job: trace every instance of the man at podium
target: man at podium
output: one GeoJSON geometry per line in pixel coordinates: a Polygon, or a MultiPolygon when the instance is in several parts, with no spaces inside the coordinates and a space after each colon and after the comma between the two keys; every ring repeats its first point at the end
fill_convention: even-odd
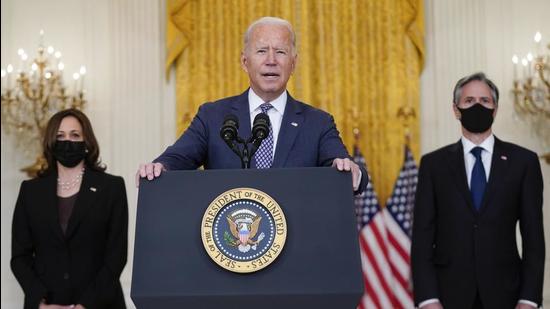
{"type": "Polygon", "coordinates": [[[297,57],[295,34],[291,24],[285,20],[273,17],[264,17],[250,24],[244,36],[244,45],[241,55],[241,67],[249,75],[250,87],[239,95],[203,104],[199,109],[189,127],[173,145],[168,147],[159,157],[149,163],[141,164],[136,174],[136,186],[141,178],[152,180],[158,176],[165,170],[190,170],[203,166],[207,169],[232,169],[244,167],[267,168],[332,166],[341,171],[351,172],[352,176],[353,190],[357,193],[364,191],[368,182],[367,172],[352,161],[340,137],[333,118],[330,114],[294,99],[286,89],[287,83],[295,68],[297,57]],[[255,126],[261,123],[263,117],[268,118],[265,134],[262,138],[251,143],[251,152],[247,145],[258,131],[255,126]],[[220,128],[228,128],[228,135],[220,137],[220,128]],[[244,146],[237,146],[239,140],[244,146]]]}

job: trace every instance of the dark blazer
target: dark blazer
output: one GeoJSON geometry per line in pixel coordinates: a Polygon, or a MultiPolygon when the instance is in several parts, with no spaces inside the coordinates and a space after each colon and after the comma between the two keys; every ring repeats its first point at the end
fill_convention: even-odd
{"type": "MultiPolygon", "coordinates": [[[[219,133],[225,116],[232,113],[239,118],[239,137],[248,138],[251,134],[248,90],[240,95],[222,99],[215,102],[203,104],[194,118],[189,127],[176,142],[165,150],[154,162],[161,162],[168,170],[189,169],[195,169],[203,165],[207,169],[236,169],[241,168],[240,160],[223,141],[219,133]]],[[[289,94],[287,101],[278,138],[272,168],[330,166],[335,158],[349,158],[349,155],[340,137],[332,116],[325,112],[303,103],[295,100],[289,94]]],[[[362,178],[359,191],[364,191],[368,182],[367,172],[362,169],[362,178]]],[[[253,158],[251,166],[256,166],[253,158]]]]}
{"type": "Polygon", "coordinates": [[[88,309],[99,308],[125,308],[125,302],[119,278],[127,259],[128,208],[125,187],[123,178],[91,170],[87,168],[64,236],[58,218],[58,200],[56,192],[56,173],[22,182],[14,213],[12,229],[12,250],[11,267],[25,294],[25,308],[37,309],[42,298],[49,303],[69,305],[80,303],[88,309]]]}
{"type": "Polygon", "coordinates": [[[481,208],[478,213],[474,208],[467,181],[462,143],[453,144],[426,155],[421,159],[414,212],[411,259],[415,302],[418,303],[431,298],[438,298],[445,309],[471,308],[477,292],[485,308],[514,308],[520,298],[531,301],[541,305],[545,255],[542,208],[543,182],[539,160],[536,154],[518,146],[495,138],[494,148],[489,178],[481,208]],[[516,225],[518,220],[522,238],[522,258],[518,253],[516,241],[516,225]]]}

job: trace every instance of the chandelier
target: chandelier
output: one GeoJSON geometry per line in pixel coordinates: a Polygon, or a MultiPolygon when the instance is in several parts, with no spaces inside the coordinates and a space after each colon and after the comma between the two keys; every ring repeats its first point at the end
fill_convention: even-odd
{"type": "Polygon", "coordinates": [[[44,42],[44,31],[40,29],[40,39],[35,59],[30,59],[27,53],[20,47],[17,52],[20,59],[18,71],[14,71],[14,67],[11,63],[1,70],[1,118],[3,132],[13,136],[17,147],[21,149],[27,157],[37,156],[35,163],[20,170],[33,178],[38,172],[46,167],[46,163],[41,154],[41,144],[47,123],[51,116],[61,110],[69,108],[83,109],[86,102],[84,98],[83,81],[86,71],[85,67],[81,66],[79,71],[73,74],[73,86],[68,90],[64,82],[64,64],[61,60],[62,54],[51,46],[45,47],[44,42]]]}
{"type": "MultiPolygon", "coordinates": [[[[535,47],[534,55],[531,51],[521,59],[516,55],[511,58],[514,65],[513,75],[514,79],[513,85],[514,109],[518,118],[528,123],[531,127],[536,136],[540,138],[545,149],[550,148],[550,44],[543,46],[541,33],[537,32],[534,37],[535,47]]],[[[550,152],[541,156],[550,164],[550,152]]]]}

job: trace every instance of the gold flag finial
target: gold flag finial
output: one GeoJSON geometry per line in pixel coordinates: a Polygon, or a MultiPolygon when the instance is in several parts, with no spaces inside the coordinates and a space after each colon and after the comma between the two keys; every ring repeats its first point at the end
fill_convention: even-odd
{"type": "Polygon", "coordinates": [[[410,106],[403,106],[401,107],[400,107],[397,113],[397,117],[403,121],[404,132],[405,138],[405,144],[409,147],[410,147],[411,135],[410,123],[415,119],[416,119],[416,113],[414,108],[410,106]]]}
{"type": "Polygon", "coordinates": [[[354,147],[358,148],[359,146],[360,131],[359,126],[360,128],[360,123],[358,107],[357,105],[354,105],[348,109],[349,114],[351,114],[351,117],[353,126],[352,133],[353,131],[354,143],[354,147]]]}

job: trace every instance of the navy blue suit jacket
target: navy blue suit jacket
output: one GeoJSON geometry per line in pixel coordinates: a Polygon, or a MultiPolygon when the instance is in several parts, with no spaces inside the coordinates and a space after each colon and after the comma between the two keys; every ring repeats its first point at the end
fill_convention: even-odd
{"type": "MultiPolygon", "coordinates": [[[[201,106],[189,127],[175,143],[164,151],[154,162],[161,162],[167,170],[194,169],[203,166],[207,169],[236,169],[241,168],[241,161],[222,140],[219,133],[225,116],[232,113],[239,118],[239,137],[248,138],[251,134],[248,90],[240,95],[222,99],[216,102],[206,103],[201,106]]],[[[277,142],[272,168],[330,166],[335,158],[349,158],[349,155],[340,137],[332,116],[325,112],[303,103],[295,100],[289,94],[287,101],[277,142]]],[[[364,191],[368,182],[367,172],[363,169],[359,192],[364,191]]],[[[251,166],[256,166],[253,158],[251,166]]]]}

